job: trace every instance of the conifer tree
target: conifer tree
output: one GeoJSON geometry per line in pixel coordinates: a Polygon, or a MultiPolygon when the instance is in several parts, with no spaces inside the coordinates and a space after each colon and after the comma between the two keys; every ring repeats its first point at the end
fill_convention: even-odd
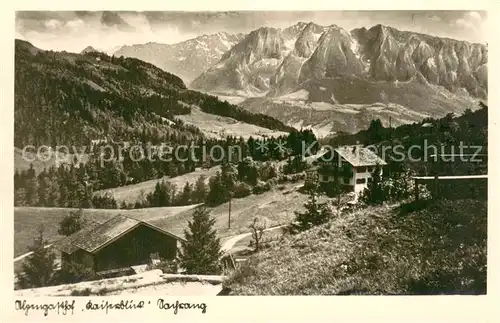
{"type": "Polygon", "coordinates": [[[60,223],[60,228],[58,229],[58,233],[65,236],[68,236],[82,229],[84,222],[83,215],[83,211],[84,210],[80,209],[76,212],[70,212],[70,214],[65,217],[60,223]]]}
{"type": "Polygon", "coordinates": [[[305,212],[295,212],[296,216],[295,221],[288,226],[287,229],[288,232],[294,234],[303,231],[307,230],[315,226],[323,224],[327,222],[331,219],[332,215],[331,211],[327,208],[326,204],[319,204],[317,200],[317,194],[316,190],[309,190],[309,196],[308,201],[304,204],[305,212]]]}
{"type": "Polygon", "coordinates": [[[29,205],[27,203],[26,189],[24,188],[19,188],[15,190],[14,201],[14,205],[17,206],[25,206],[29,205]]]}
{"type": "Polygon", "coordinates": [[[27,188],[26,192],[27,204],[30,206],[37,206],[39,201],[38,191],[39,187],[37,178],[34,176],[30,178],[29,178],[27,182],[27,188]]]}
{"type": "Polygon", "coordinates": [[[221,261],[222,254],[220,241],[214,228],[215,223],[215,219],[211,218],[206,208],[203,207],[198,209],[194,212],[192,220],[188,224],[189,230],[184,231],[186,242],[183,243],[183,247],[179,257],[181,266],[185,269],[188,274],[219,274],[221,270],[221,261]]]}
{"type": "Polygon", "coordinates": [[[371,177],[371,181],[368,182],[367,187],[363,192],[362,201],[369,205],[379,205],[383,203],[386,199],[383,188],[382,181],[381,172],[381,168],[378,164],[374,170],[371,177]]]}
{"type": "Polygon", "coordinates": [[[207,194],[207,187],[205,182],[206,178],[204,175],[201,175],[196,182],[193,194],[193,203],[200,203],[204,202],[207,194]]]}
{"type": "Polygon", "coordinates": [[[54,283],[55,277],[55,272],[56,268],[54,263],[56,258],[55,254],[48,248],[43,248],[47,243],[44,238],[43,233],[43,225],[39,229],[38,236],[34,238],[34,244],[29,248],[33,253],[28,258],[26,262],[23,263],[21,271],[18,276],[18,282],[21,288],[34,288],[48,286],[54,283]]]}
{"type": "Polygon", "coordinates": [[[193,189],[191,184],[187,182],[186,183],[183,189],[183,191],[178,195],[180,195],[179,202],[178,200],[179,205],[189,205],[191,202],[193,189]]]}

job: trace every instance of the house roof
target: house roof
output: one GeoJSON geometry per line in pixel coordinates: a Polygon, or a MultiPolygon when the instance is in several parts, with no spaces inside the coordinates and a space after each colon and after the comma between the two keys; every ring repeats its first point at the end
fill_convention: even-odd
{"type": "Polygon", "coordinates": [[[74,252],[80,248],[77,245],[78,241],[84,240],[93,230],[101,224],[101,223],[95,222],[89,223],[83,228],[79,231],[58,241],[54,246],[58,249],[66,253],[70,254],[74,252]]]}
{"type": "Polygon", "coordinates": [[[178,240],[185,240],[173,234],[154,224],[151,224],[146,221],[142,221],[122,215],[118,215],[103,223],[94,223],[87,226],[83,229],[63,239],[56,244],[56,247],[62,251],[70,254],[79,249],[82,249],[88,252],[94,252],[102,248],[140,225],[145,225],[170,236],[178,240]]]}
{"type": "Polygon", "coordinates": [[[370,149],[359,146],[343,146],[335,149],[338,154],[350,164],[355,167],[366,166],[373,166],[378,164],[381,165],[386,165],[387,163],[373,152],[370,149]]]}

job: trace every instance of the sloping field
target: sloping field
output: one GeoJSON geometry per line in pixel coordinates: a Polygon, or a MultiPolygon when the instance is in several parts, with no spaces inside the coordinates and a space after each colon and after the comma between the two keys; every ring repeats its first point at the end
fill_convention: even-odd
{"type": "MultiPolygon", "coordinates": [[[[237,199],[233,199],[231,203],[231,227],[228,229],[228,217],[229,203],[225,203],[213,208],[209,208],[210,213],[216,221],[215,226],[217,229],[220,237],[227,237],[250,231],[248,227],[256,216],[265,220],[268,227],[289,223],[295,216],[294,211],[301,211],[308,196],[298,192],[295,184],[284,185],[282,189],[274,189],[259,195],[251,195],[244,198],[237,199]]],[[[163,218],[153,222],[162,227],[167,227],[174,234],[182,234],[184,228],[186,228],[189,220],[191,220],[194,209],[192,209],[167,218],[163,218]]]]}
{"type": "Polygon", "coordinates": [[[449,294],[486,294],[487,201],[477,200],[444,201],[408,204],[400,207],[396,205],[365,208],[334,219],[328,223],[293,236],[288,236],[271,247],[256,254],[226,282],[231,291],[230,295],[336,295],[340,294],[387,295],[416,294],[420,295],[449,294]]]}
{"type": "MultiPolygon", "coordinates": [[[[36,236],[41,225],[43,225],[45,238],[49,244],[64,237],[57,233],[60,221],[72,211],[77,211],[77,209],[63,208],[14,207],[14,257],[19,256],[29,251],[28,248],[32,243],[35,236],[36,236]]],[[[184,212],[197,205],[190,206],[172,207],[165,207],[127,210],[117,209],[112,209],[108,210],[102,209],[83,209],[83,217],[87,223],[95,222],[100,223],[104,222],[119,214],[123,214],[141,220],[149,220],[171,216],[180,212],[184,212]]]]}
{"type": "Polygon", "coordinates": [[[181,190],[186,183],[195,184],[199,177],[203,174],[206,178],[207,182],[210,177],[215,176],[216,172],[220,170],[220,166],[218,166],[207,169],[198,168],[193,172],[171,178],[167,176],[159,179],[155,179],[134,184],[95,192],[95,194],[101,194],[108,192],[112,194],[119,205],[124,201],[128,203],[135,203],[140,198],[143,193],[145,197],[149,193],[154,191],[155,185],[163,180],[174,184],[177,188],[177,190],[181,190]]]}
{"type": "MultiPolygon", "coordinates": [[[[263,218],[269,227],[290,222],[294,217],[294,211],[302,209],[307,196],[296,191],[296,184],[288,184],[279,189],[275,189],[259,195],[251,195],[244,198],[232,200],[231,221],[231,229],[228,228],[228,202],[208,210],[216,220],[216,226],[221,237],[226,237],[249,231],[248,227],[256,216],[263,218]]],[[[43,225],[45,239],[50,243],[62,238],[57,232],[61,220],[72,211],[76,211],[78,209],[60,208],[49,208],[15,207],[14,212],[14,256],[19,256],[29,251],[28,249],[37,233],[39,227],[43,225]]],[[[183,232],[192,216],[194,209],[199,205],[190,205],[190,206],[135,209],[128,210],[120,209],[83,209],[84,221],[101,223],[108,220],[117,215],[121,214],[141,220],[147,220],[177,235],[184,236],[183,232]]]]}
{"type": "Polygon", "coordinates": [[[223,117],[203,112],[198,108],[192,107],[191,113],[187,115],[181,115],[176,117],[187,124],[198,127],[207,137],[216,138],[223,138],[230,136],[243,137],[245,140],[251,136],[255,137],[269,137],[273,136],[288,135],[284,132],[276,131],[251,124],[246,123],[227,117],[223,117]]]}

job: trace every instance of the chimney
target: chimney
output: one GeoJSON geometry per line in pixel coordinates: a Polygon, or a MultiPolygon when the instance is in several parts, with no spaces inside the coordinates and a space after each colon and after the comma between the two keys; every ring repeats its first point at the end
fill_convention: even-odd
{"type": "Polygon", "coordinates": [[[356,148],[358,147],[354,146],[353,145],[352,152],[352,153],[356,153],[356,148]]]}

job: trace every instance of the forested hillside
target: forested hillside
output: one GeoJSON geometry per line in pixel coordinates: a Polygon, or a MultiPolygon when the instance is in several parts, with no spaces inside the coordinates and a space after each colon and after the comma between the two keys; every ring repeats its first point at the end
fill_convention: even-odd
{"type": "Polygon", "coordinates": [[[383,126],[380,120],[373,120],[369,128],[354,134],[341,134],[328,140],[328,144],[332,146],[360,144],[372,146],[379,155],[384,154],[385,160],[391,164],[392,159],[402,159],[402,154],[404,154],[403,162],[417,173],[423,175],[428,175],[437,173],[443,175],[462,175],[487,174],[488,134],[488,106],[482,102],[478,102],[480,109],[473,111],[467,109],[463,114],[458,116],[451,113],[442,118],[427,118],[421,121],[393,128],[383,126]],[[434,159],[434,154],[445,155],[434,159]]]}
{"type": "Polygon", "coordinates": [[[97,52],[90,52],[83,55],[64,52],[43,51],[24,41],[16,40],[15,57],[15,147],[22,147],[28,145],[59,145],[76,146],[87,145],[91,140],[107,138],[117,141],[140,141],[185,143],[196,137],[201,137],[201,132],[194,127],[184,125],[173,116],[188,114],[192,105],[196,105],[206,112],[281,131],[288,131],[292,129],[269,116],[252,114],[211,96],[188,90],[181,79],[152,65],[133,58],[113,57],[97,52]]]}

